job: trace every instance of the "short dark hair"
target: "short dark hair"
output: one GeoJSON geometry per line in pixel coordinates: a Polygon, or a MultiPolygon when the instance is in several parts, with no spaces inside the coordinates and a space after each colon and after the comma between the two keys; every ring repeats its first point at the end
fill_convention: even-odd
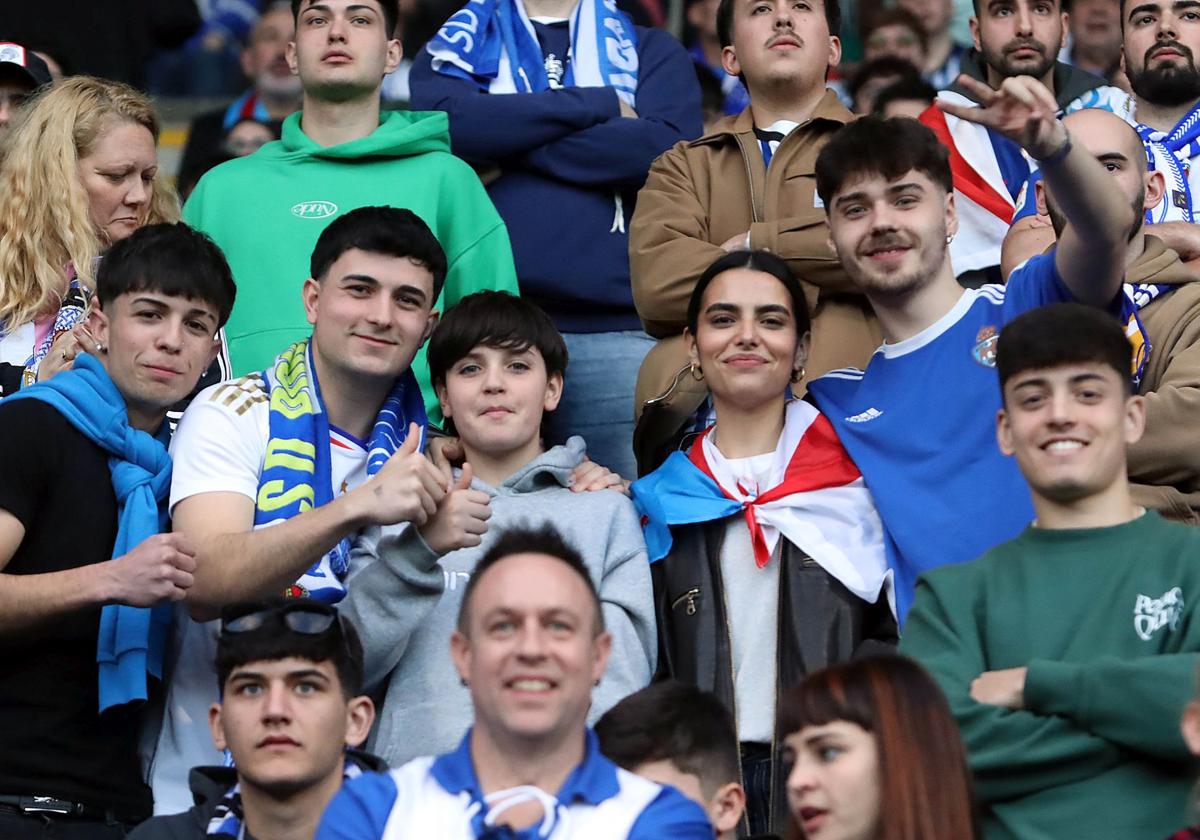
{"type": "Polygon", "coordinates": [[[827,215],[832,211],[832,198],[844,184],[858,176],[876,174],[893,181],[911,170],[921,172],[949,193],[954,189],[948,152],[931,129],[912,119],[899,117],[886,119],[873,115],[867,115],[849,123],[834,133],[818,155],[815,167],[817,193],[824,204],[827,215]]]}
{"type": "Polygon", "coordinates": [[[427,355],[432,384],[443,384],[451,367],[479,346],[483,346],[520,352],[532,347],[538,350],[544,361],[548,375],[565,373],[568,361],[568,352],[563,338],[544,311],[529,301],[503,291],[485,290],[464,297],[447,311],[435,328],[429,340],[427,355]]]}
{"type": "Polygon", "coordinates": [[[504,530],[476,565],[465,587],[458,615],[457,630],[464,635],[469,635],[470,605],[474,593],[487,571],[501,561],[511,556],[521,554],[537,554],[549,556],[560,560],[583,580],[591,597],[595,613],[594,634],[599,635],[605,628],[601,602],[595,585],[580,553],[564,539],[560,532],[551,524],[538,525],[518,524],[504,530]]]}
{"type": "MultiPolygon", "coordinates": [[[[375,0],[381,8],[389,40],[396,31],[400,17],[398,0],[375,0]]],[[[291,7],[294,20],[298,24],[304,0],[291,0],[291,7]]]]}
{"type": "Polygon", "coordinates": [[[908,60],[890,54],[861,64],[848,82],[847,89],[852,101],[856,101],[860,90],[869,81],[876,78],[894,76],[899,77],[897,81],[909,79],[919,79],[919,70],[908,60]]]}
{"type": "MultiPolygon", "coordinates": [[[[716,27],[718,37],[721,47],[732,46],[734,6],[738,0],[720,0],[716,15],[716,27]]],[[[822,0],[824,14],[830,35],[835,36],[839,35],[841,28],[842,16],[839,0],[822,0]]]]}
{"type": "Polygon", "coordinates": [[[320,234],[310,260],[311,278],[322,280],[332,264],[346,252],[353,249],[400,258],[408,258],[429,270],[433,277],[433,298],[429,301],[431,308],[439,296],[447,274],[447,261],[444,250],[426,223],[410,210],[384,206],[369,206],[355,209],[334,220],[320,234]]]}
{"type": "Polygon", "coordinates": [[[1007,382],[1014,376],[1025,371],[1057,368],[1080,363],[1097,363],[1111,367],[1119,376],[1128,390],[1132,390],[1131,375],[1133,363],[1133,348],[1116,318],[1096,308],[1077,303],[1054,303],[1028,311],[1013,319],[1001,330],[997,344],[996,363],[1002,396],[1007,382]]]}
{"type": "Polygon", "coordinates": [[[931,104],[936,97],[938,91],[920,76],[902,78],[880,90],[876,97],[872,113],[878,115],[882,115],[887,104],[894,101],[907,100],[916,100],[931,104]]]}
{"type": "Polygon", "coordinates": [[[100,261],[96,276],[96,296],[102,309],[123,294],[148,291],[210,304],[217,309],[219,327],[226,323],[235,300],[236,286],[229,266],[222,252],[208,236],[182,223],[147,224],[114,244],[100,261]]]}
{"type": "Polygon", "coordinates": [[[289,629],[282,615],[289,608],[303,607],[311,599],[278,597],[258,602],[228,606],[222,612],[222,623],[253,612],[269,613],[261,627],[239,633],[219,632],[215,661],[219,688],[222,692],[233,670],[250,662],[273,661],[294,657],[317,663],[331,661],[338,676],[343,696],[348,699],[361,694],[363,687],[363,648],[353,624],[337,616],[329,629],[319,634],[300,633],[289,629]]]}
{"type": "Polygon", "coordinates": [[[740,268],[766,273],[776,278],[786,289],[791,300],[798,338],[810,330],[810,315],[803,288],[785,261],[776,255],[764,250],[736,250],[723,255],[713,262],[698,279],[690,296],[687,309],[687,328],[694,336],[698,326],[702,301],[707,288],[715,278],[726,271],[740,268]]]}
{"type": "Polygon", "coordinates": [[[642,764],[665,760],[670,762],[683,773],[694,775],[699,779],[705,796],[711,798],[722,785],[740,782],[738,741],[733,717],[725,706],[714,694],[675,680],[667,680],[650,685],[626,697],[606,712],[594,726],[602,753],[619,766],[632,772],[642,764]]]}
{"type": "Polygon", "coordinates": [[[879,10],[871,15],[861,24],[860,29],[864,44],[871,33],[877,29],[889,26],[903,26],[909,28],[917,37],[923,52],[928,49],[928,34],[917,17],[909,10],[898,6],[879,10]]]}

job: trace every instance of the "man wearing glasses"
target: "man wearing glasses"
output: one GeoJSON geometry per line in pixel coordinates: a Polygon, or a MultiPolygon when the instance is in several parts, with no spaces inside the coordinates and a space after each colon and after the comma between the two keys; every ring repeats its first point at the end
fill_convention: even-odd
{"type": "Polygon", "coordinates": [[[222,700],[212,705],[208,718],[214,743],[232,757],[235,767],[195,767],[189,781],[197,804],[185,813],[151,819],[133,832],[130,840],[224,840],[284,837],[305,840],[312,837],[323,809],[345,780],[382,767],[380,760],[354,749],[364,742],[375,715],[372,700],[360,694],[363,673],[362,648],[353,627],[338,620],[335,608],[309,599],[278,599],[253,605],[230,607],[223,614],[215,657],[222,700]]]}

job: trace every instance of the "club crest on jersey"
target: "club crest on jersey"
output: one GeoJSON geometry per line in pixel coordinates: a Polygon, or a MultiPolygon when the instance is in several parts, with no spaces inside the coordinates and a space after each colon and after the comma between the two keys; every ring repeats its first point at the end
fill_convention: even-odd
{"type": "Polygon", "coordinates": [[[1134,627],[1137,634],[1143,641],[1149,641],[1157,631],[1167,626],[1174,631],[1180,620],[1184,607],[1184,598],[1180,587],[1174,587],[1158,598],[1153,598],[1140,594],[1136,597],[1134,611],[1134,627]]]}
{"type": "Polygon", "coordinates": [[[998,342],[998,332],[995,326],[990,325],[982,328],[976,336],[976,343],[972,353],[976,362],[988,368],[994,368],[996,364],[996,354],[998,342]]]}

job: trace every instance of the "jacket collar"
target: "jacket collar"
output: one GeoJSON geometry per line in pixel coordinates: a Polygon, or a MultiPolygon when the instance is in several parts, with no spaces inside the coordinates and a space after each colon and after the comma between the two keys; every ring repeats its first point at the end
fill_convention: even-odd
{"type": "MultiPolygon", "coordinates": [[[[582,762],[573,770],[555,797],[564,804],[580,801],[596,805],[618,794],[620,789],[616,766],[599,752],[598,740],[591,729],[585,729],[585,753],[582,762]]],[[[482,800],[484,795],[476,775],[470,751],[470,739],[472,730],[468,730],[457,749],[436,758],[429,772],[450,795],[468,791],[473,800],[482,800]]]]}
{"type": "MultiPolygon", "coordinates": [[[[716,144],[739,135],[752,134],[755,126],[752,113],[753,103],[737,115],[724,117],[715,124],[712,131],[689,143],[689,147],[716,144]]],[[[853,120],[854,116],[841,102],[836,93],[827,87],[824,94],[814,110],[809,122],[823,121],[843,125],[853,120]]]]}

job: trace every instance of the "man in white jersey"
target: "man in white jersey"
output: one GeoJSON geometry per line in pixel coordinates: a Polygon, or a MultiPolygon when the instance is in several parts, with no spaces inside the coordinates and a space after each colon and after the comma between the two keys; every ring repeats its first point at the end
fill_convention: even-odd
{"type": "MultiPolygon", "coordinates": [[[[948,155],[931,131],[908,120],[863,118],[836,135],[818,157],[815,177],[830,220],[831,238],[847,271],[871,302],[886,339],[865,370],[834,371],[809,387],[822,411],[830,419],[870,487],[888,534],[899,615],[906,613],[916,575],[933,567],[969,560],[1016,533],[1034,517],[1028,490],[1014,463],[1000,455],[991,432],[998,401],[994,367],[999,328],[1021,312],[1049,302],[1074,300],[1122,313],[1128,304],[1121,290],[1126,242],[1134,226],[1134,212],[1101,164],[1081,145],[1073,144],[1050,92],[1033,77],[1006,78],[998,91],[967,79],[983,107],[938,104],[961,119],[976,121],[1023,147],[1040,165],[1067,222],[1055,252],[1033,258],[1011,276],[1008,285],[963,291],[955,281],[947,247],[958,226],[948,155]]],[[[1095,114],[1126,130],[1131,130],[1113,114],[1095,114]]]]}
{"type": "Polygon", "coordinates": [[[450,649],[457,671],[470,690],[476,720],[455,752],[417,759],[389,773],[366,775],[347,784],[331,803],[316,834],[318,840],[400,840],[404,838],[542,840],[710,840],[715,835],[701,807],[674,790],[620,769],[600,753],[595,735],[585,726],[593,686],[602,677],[611,647],[597,592],[578,552],[566,544],[551,526],[535,530],[519,528],[506,532],[480,561],[466,587],[450,649]]]}
{"type": "MultiPolygon", "coordinates": [[[[424,524],[445,496],[447,480],[419,452],[425,421],[423,401],[409,365],[437,320],[433,307],[446,273],[445,254],[425,223],[409,211],[381,206],[355,209],[329,225],[318,239],[302,294],[313,335],[284,350],[270,369],[213,386],[199,394],[183,417],[172,443],[174,470],[170,503],[175,529],[195,541],[200,572],[186,609],[177,615],[173,671],[162,728],[150,766],[156,813],[175,813],[190,806],[187,778],[189,767],[221,763],[206,730],[206,709],[215,700],[218,685],[213,667],[216,634],[215,617],[223,606],[289,592],[333,604],[342,598],[352,538],[366,525],[424,524]]],[[[440,553],[460,546],[447,542],[434,549],[440,553]]]]}

